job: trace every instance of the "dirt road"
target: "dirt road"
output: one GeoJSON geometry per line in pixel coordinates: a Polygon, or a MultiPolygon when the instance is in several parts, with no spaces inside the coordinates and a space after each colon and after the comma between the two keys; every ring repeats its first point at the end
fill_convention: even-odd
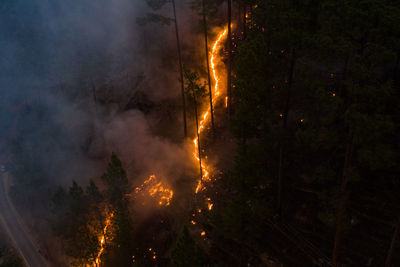
{"type": "Polygon", "coordinates": [[[32,241],[24,226],[22,221],[16,211],[8,195],[6,184],[7,174],[5,173],[0,173],[0,218],[8,234],[23,258],[27,266],[36,267],[43,267],[47,266],[45,261],[38,251],[37,247],[35,245],[32,241]]]}

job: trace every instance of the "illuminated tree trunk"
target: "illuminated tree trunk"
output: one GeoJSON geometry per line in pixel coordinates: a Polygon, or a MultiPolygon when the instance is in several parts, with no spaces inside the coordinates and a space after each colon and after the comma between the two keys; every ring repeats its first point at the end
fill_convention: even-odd
{"type": "Polygon", "coordinates": [[[232,43],[231,24],[231,0],[228,0],[228,35],[227,39],[228,53],[228,57],[227,76],[227,85],[228,105],[228,113],[230,117],[232,114],[232,103],[231,82],[231,78],[232,58],[232,43]]]}
{"type": "Polygon", "coordinates": [[[202,0],[203,23],[204,31],[205,47],[205,51],[207,68],[208,82],[209,92],[210,110],[212,130],[215,137],[214,117],[213,110],[212,92],[211,83],[210,73],[209,60],[208,44],[207,27],[206,13],[204,0],[202,0]]]}
{"type": "Polygon", "coordinates": [[[196,129],[197,136],[198,152],[199,161],[200,173],[200,178],[202,181],[202,169],[201,154],[200,137],[199,133],[198,118],[197,101],[195,93],[193,92],[194,108],[195,113],[196,129]]]}
{"type": "Polygon", "coordinates": [[[180,73],[181,89],[182,98],[183,112],[184,135],[186,138],[187,136],[187,132],[186,113],[186,105],[184,88],[183,69],[181,54],[180,40],[179,37],[178,24],[177,20],[175,4],[175,0],[171,0],[173,8],[174,17],[177,46],[179,62],[180,73]]]}
{"type": "Polygon", "coordinates": [[[391,243],[387,256],[385,263],[385,267],[390,267],[392,262],[393,253],[395,248],[396,242],[398,238],[399,231],[400,225],[400,219],[398,219],[398,221],[394,231],[391,243]]]}
{"type": "Polygon", "coordinates": [[[338,209],[337,213],[336,224],[336,229],[332,259],[332,263],[333,267],[337,267],[339,263],[339,252],[341,243],[344,221],[343,223],[344,218],[347,200],[347,196],[346,192],[348,181],[348,173],[351,166],[351,162],[354,148],[353,141],[353,135],[351,132],[349,135],[349,139],[346,146],[346,151],[343,169],[342,174],[342,181],[340,193],[340,200],[338,209]]]}
{"type": "MultiPolygon", "coordinates": [[[[286,99],[285,108],[283,114],[283,125],[284,133],[286,133],[288,118],[290,107],[291,95],[293,80],[294,69],[296,58],[296,53],[295,48],[292,48],[291,56],[291,60],[289,73],[288,84],[288,89],[286,99]]],[[[284,161],[284,141],[280,141],[279,152],[279,159],[278,170],[277,193],[277,202],[276,206],[277,214],[281,216],[281,210],[282,188],[283,167],[284,161]]]]}

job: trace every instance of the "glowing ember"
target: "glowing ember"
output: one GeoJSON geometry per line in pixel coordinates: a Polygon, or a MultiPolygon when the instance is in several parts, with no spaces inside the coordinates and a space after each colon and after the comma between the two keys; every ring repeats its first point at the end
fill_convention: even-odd
{"type": "Polygon", "coordinates": [[[163,182],[158,180],[158,179],[155,175],[151,175],[147,180],[145,180],[143,184],[135,189],[135,193],[146,193],[157,200],[159,206],[169,206],[174,193],[173,190],[170,189],[165,186],[163,182]]]}

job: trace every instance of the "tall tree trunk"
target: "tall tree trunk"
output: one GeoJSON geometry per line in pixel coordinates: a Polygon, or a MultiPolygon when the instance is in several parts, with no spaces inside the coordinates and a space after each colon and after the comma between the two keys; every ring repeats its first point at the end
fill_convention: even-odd
{"type": "Polygon", "coordinates": [[[175,25],[176,38],[177,46],[179,61],[180,74],[181,88],[182,99],[183,111],[183,116],[184,132],[184,136],[187,137],[187,132],[186,113],[186,105],[184,88],[183,69],[181,54],[180,40],[179,38],[178,23],[176,14],[175,1],[176,0],[171,0],[173,8],[174,17],[175,25]]]}
{"type": "MultiPolygon", "coordinates": [[[[337,212],[336,221],[336,230],[335,234],[334,245],[332,253],[332,266],[337,267],[339,263],[339,253],[341,242],[342,237],[343,223],[346,207],[346,203],[347,201],[346,196],[346,192],[348,180],[348,171],[351,165],[351,160],[353,152],[353,133],[349,130],[348,136],[348,140],[346,142],[346,147],[345,156],[342,173],[342,182],[341,186],[339,204],[337,212]]],[[[349,105],[349,99],[351,98],[349,94],[346,90],[346,86],[347,74],[349,66],[350,58],[351,57],[347,56],[344,61],[343,74],[341,84],[339,88],[338,95],[344,99],[343,110],[345,111],[349,105]]]]}
{"type": "Polygon", "coordinates": [[[344,97],[345,80],[347,79],[347,74],[348,66],[350,58],[348,56],[345,60],[344,66],[343,69],[343,73],[342,77],[341,86],[339,87],[338,96],[343,97],[344,97]]]}
{"type": "Polygon", "coordinates": [[[231,83],[231,79],[232,59],[232,43],[231,24],[231,0],[228,0],[228,34],[227,38],[228,52],[228,57],[227,76],[227,84],[228,104],[228,112],[229,118],[232,114],[232,102],[231,83]]]}
{"type": "Polygon", "coordinates": [[[290,104],[292,91],[293,81],[294,70],[296,59],[296,49],[294,48],[292,48],[291,55],[290,67],[288,81],[288,88],[285,106],[283,121],[283,127],[286,129],[287,126],[288,116],[290,108],[290,104]]]}
{"type": "Polygon", "coordinates": [[[201,153],[200,138],[198,122],[198,118],[197,101],[196,96],[194,92],[193,91],[194,107],[195,114],[196,128],[197,137],[198,151],[199,162],[200,172],[200,177],[201,181],[203,177],[202,170],[201,153]]]}
{"type": "Polygon", "coordinates": [[[279,161],[278,172],[277,191],[277,195],[276,214],[280,216],[281,216],[281,196],[282,188],[281,190],[282,184],[282,180],[283,162],[283,150],[284,144],[283,146],[282,140],[279,147],[279,161]]]}
{"type": "Polygon", "coordinates": [[[203,23],[204,31],[205,46],[205,50],[207,69],[208,80],[209,94],[211,122],[213,134],[214,138],[215,137],[215,133],[214,118],[213,110],[212,91],[210,73],[209,60],[208,43],[207,24],[206,15],[205,4],[205,0],[202,0],[203,23]]]}
{"type": "MultiPolygon", "coordinates": [[[[290,108],[291,94],[293,82],[293,78],[294,70],[296,59],[296,52],[295,48],[292,48],[290,65],[288,81],[288,89],[287,93],[285,106],[283,114],[283,128],[285,133],[286,133],[288,118],[290,108]]],[[[280,142],[279,151],[278,176],[277,187],[277,198],[276,211],[279,216],[281,215],[281,211],[282,189],[283,166],[284,162],[284,142],[282,141],[280,142]]]]}
{"type": "Polygon", "coordinates": [[[346,192],[348,181],[348,173],[351,166],[352,157],[354,148],[354,140],[352,132],[350,131],[346,146],[346,151],[343,168],[342,173],[342,181],[340,193],[340,200],[338,209],[337,213],[336,224],[336,231],[335,235],[334,246],[332,254],[332,263],[333,267],[337,267],[339,263],[339,252],[341,243],[345,213],[347,201],[347,196],[346,192]]]}
{"type": "Polygon", "coordinates": [[[395,231],[394,231],[391,243],[386,259],[385,263],[385,267],[391,267],[392,260],[393,254],[398,237],[400,229],[400,218],[399,218],[395,227],[395,231]]]}
{"type": "Polygon", "coordinates": [[[97,103],[96,90],[94,82],[92,78],[89,80],[91,80],[92,92],[93,99],[95,110],[95,117],[97,117],[98,113],[97,107],[97,103]]]}
{"type": "Polygon", "coordinates": [[[395,67],[394,66],[393,77],[393,81],[396,81],[398,69],[399,69],[400,59],[400,51],[397,52],[395,67]]]}

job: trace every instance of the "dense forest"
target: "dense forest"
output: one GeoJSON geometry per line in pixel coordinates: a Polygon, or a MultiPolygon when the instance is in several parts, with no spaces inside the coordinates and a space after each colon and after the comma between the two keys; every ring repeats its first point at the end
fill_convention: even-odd
{"type": "MultiPolygon", "coordinates": [[[[48,266],[381,266],[389,267],[400,266],[400,65],[400,2],[391,0],[148,0],[78,1],[62,5],[56,1],[51,4],[27,3],[20,0],[0,2],[0,24],[6,25],[0,39],[2,62],[0,110],[1,181],[25,224],[28,234],[48,266]]],[[[33,266],[16,239],[14,243],[24,261],[0,242],[0,266],[33,266]]],[[[0,212],[0,229],[7,226],[7,214],[0,212]]]]}

